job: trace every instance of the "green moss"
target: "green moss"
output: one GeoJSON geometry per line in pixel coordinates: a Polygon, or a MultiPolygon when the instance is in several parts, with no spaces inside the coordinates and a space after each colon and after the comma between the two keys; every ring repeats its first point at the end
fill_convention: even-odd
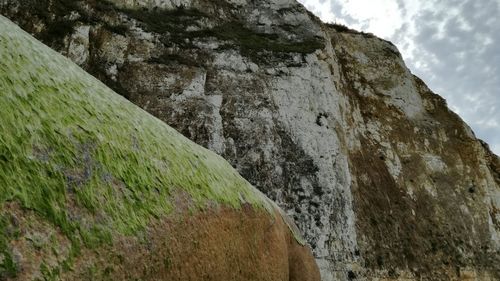
{"type": "MultiPolygon", "coordinates": [[[[78,255],[81,243],[91,248],[103,243],[111,243],[112,232],[131,235],[144,228],[152,218],[162,217],[170,212],[174,206],[170,201],[171,194],[177,190],[182,190],[190,194],[196,206],[203,209],[210,201],[238,208],[245,202],[259,208],[263,207],[271,211],[276,208],[273,203],[247,182],[222,158],[190,141],[168,126],[113,92],[100,82],[57,53],[37,41],[5,18],[0,17],[0,102],[3,108],[0,112],[0,197],[0,206],[9,201],[18,201],[23,208],[32,210],[59,228],[72,242],[72,257],[78,255]],[[88,216],[73,216],[74,212],[88,216]]],[[[13,275],[15,271],[10,255],[1,266],[3,271],[13,275]]],[[[7,252],[6,237],[0,245],[0,252],[7,252]]],[[[67,260],[67,267],[71,267],[72,261],[67,260]]]]}
{"type": "Polygon", "coordinates": [[[44,281],[55,281],[60,280],[59,275],[60,275],[60,271],[59,267],[52,268],[48,266],[44,263],[42,262],[40,266],[40,272],[42,275],[43,279],[39,279],[37,280],[44,281]]]}
{"type": "Polygon", "coordinates": [[[17,265],[14,260],[12,253],[8,245],[8,241],[17,236],[18,232],[14,229],[13,229],[8,217],[4,215],[0,215],[0,280],[2,280],[15,277],[17,275],[18,269],[17,265]]]}
{"type": "Polygon", "coordinates": [[[0,254],[4,255],[2,257],[2,261],[0,264],[0,277],[3,278],[13,278],[17,276],[18,268],[16,263],[14,262],[13,257],[11,253],[6,251],[4,251],[0,254]]]}

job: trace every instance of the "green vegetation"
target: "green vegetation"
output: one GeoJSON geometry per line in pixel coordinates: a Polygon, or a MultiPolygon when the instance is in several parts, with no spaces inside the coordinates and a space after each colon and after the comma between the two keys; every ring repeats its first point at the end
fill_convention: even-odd
{"type": "Polygon", "coordinates": [[[218,27],[211,31],[214,35],[216,37],[223,40],[230,40],[235,42],[244,52],[264,50],[275,52],[282,52],[287,53],[291,52],[298,53],[311,53],[318,49],[324,48],[324,44],[321,40],[314,38],[299,42],[281,39],[277,34],[271,34],[259,33],[249,29],[237,22],[231,22],[218,27]]]}
{"type": "Polygon", "coordinates": [[[258,32],[245,27],[241,22],[235,19],[223,22],[214,16],[193,8],[180,7],[172,10],[162,9],[136,9],[119,7],[108,0],[89,2],[90,9],[84,7],[81,1],[65,0],[56,0],[55,4],[47,9],[47,1],[34,1],[32,8],[33,14],[43,19],[47,25],[44,31],[40,35],[41,40],[53,44],[62,44],[64,37],[72,32],[77,22],[92,23],[100,22],[108,30],[114,33],[125,35],[128,29],[127,24],[115,23],[110,23],[105,20],[99,20],[103,13],[109,16],[120,12],[139,22],[145,30],[164,35],[163,41],[166,45],[174,44],[187,48],[193,48],[192,41],[197,38],[199,39],[215,37],[228,43],[221,48],[239,48],[243,54],[257,60],[262,59],[260,53],[264,52],[285,54],[290,53],[298,53],[307,54],[324,47],[323,39],[311,37],[303,41],[296,41],[280,37],[276,34],[270,34],[258,32]],[[76,11],[81,16],[74,20],[69,20],[68,16],[71,11],[76,11]],[[207,21],[212,23],[213,29],[203,26],[207,21]],[[198,30],[188,30],[189,26],[197,26],[198,30]],[[200,21],[205,22],[200,25],[200,21]]]}
{"type": "Polygon", "coordinates": [[[11,252],[8,245],[8,241],[12,238],[16,238],[18,234],[16,230],[12,227],[8,217],[0,213],[0,281],[10,277],[15,277],[17,274],[17,266],[14,260],[11,252]]]}
{"type": "MultiPolygon", "coordinates": [[[[89,23],[94,23],[99,21],[96,16],[96,12],[105,13],[110,13],[118,10],[113,3],[105,0],[101,0],[89,3],[84,3],[79,0],[53,0],[52,4],[45,0],[32,0],[30,4],[27,8],[31,10],[31,13],[44,21],[46,26],[39,38],[43,41],[61,45],[65,36],[72,33],[78,22],[89,23]],[[79,17],[72,19],[69,18],[72,12],[77,12],[79,17]],[[90,4],[93,9],[90,11],[84,8],[85,4],[90,4]]],[[[104,23],[104,26],[111,31],[123,35],[126,30],[124,26],[120,25],[115,25],[104,23]]]]}
{"type": "Polygon", "coordinates": [[[153,32],[160,33],[170,32],[171,33],[185,33],[185,27],[189,24],[193,24],[197,20],[203,18],[208,18],[208,15],[195,9],[187,9],[182,7],[174,10],[157,9],[153,10],[135,9],[120,9],[123,13],[131,17],[144,24],[146,29],[153,32]]]}
{"type": "MultiPolygon", "coordinates": [[[[59,280],[58,276],[59,278],[60,271],[58,267],[54,268],[51,268],[44,263],[42,261],[42,264],[40,266],[40,271],[42,275],[43,276],[43,281],[53,281],[59,280]]],[[[41,279],[37,279],[41,281],[42,281],[41,279]]]]}
{"type": "Polygon", "coordinates": [[[200,11],[193,9],[178,8],[174,10],[166,10],[162,9],[154,10],[121,9],[122,12],[142,23],[146,30],[162,34],[169,33],[171,40],[179,44],[184,44],[185,39],[211,37],[215,37],[222,40],[231,41],[247,55],[253,52],[264,51],[287,53],[293,52],[296,53],[311,53],[324,47],[324,43],[319,38],[311,38],[307,40],[298,42],[281,38],[276,34],[267,34],[254,31],[244,26],[238,21],[227,22],[219,25],[211,29],[204,29],[197,31],[186,31],[186,26],[196,24],[197,20],[210,18],[210,16],[200,11]]]}
{"type": "Polygon", "coordinates": [[[355,30],[350,28],[343,24],[337,23],[326,23],[326,27],[327,26],[334,29],[336,31],[342,33],[358,34],[361,35],[366,38],[374,38],[375,36],[371,33],[367,33],[360,31],[355,30]]]}
{"type": "MultiPolygon", "coordinates": [[[[190,141],[171,128],[121,97],[65,58],[35,40],[5,18],[0,17],[0,102],[3,108],[0,113],[0,202],[2,209],[6,202],[18,202],[22,208],[31,210],[60,229],[71,241],[71,254],[65,268],[71,268],[71,258],[79,254],[79,249],[82,244],[90,248],[106,243],[111,243],[112,233],[132,235],[146,226],[150,219],[164,216],[172,210],[171,196],[176,190],[188,192],[197,208],[203,208],[213,201],[239,209],[243,202],[247,202],[258,208],[275,209],[273,203],[247,182],[222,158],[190,141]]],[[[0,236],[0,252],[4,257],[0,266],[1,274],[15,274],[16,269],[7,245],[11,239],[4,233],[6,228],[2,226],[0,236]]],[[[54,269],[46,268],[45,272],[51,276],[54,269]]]]}
{"type": "Polygon", "coordinates": [[[326,23],[327,26],[332,28],[336,30],[338,32],[348,32],[355,31],[345,26],[347,25],[336,23],[326,23]]]}
{"type": "Polygon", "coordinates": [[[42,40],[57,38],[61,40],[67,34],[71,33],[76,23],[75,21],[64,18],[64,16],[68,15],[73,11],[77,11],[81,14],[81,9],[79,5],[79,1],[69,0],[55,0],[53,5],[49,5],[48,1],[39,0],[35,0],[30,3],[29,7],[34,15],[44,20],[47,25],[44,32],[41,34],[42,40]]]}

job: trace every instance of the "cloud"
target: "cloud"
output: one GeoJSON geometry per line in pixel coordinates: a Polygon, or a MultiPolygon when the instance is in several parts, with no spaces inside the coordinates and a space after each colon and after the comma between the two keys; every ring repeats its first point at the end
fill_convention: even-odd
{"type": "MultiPolygon", "coordinates": [[[[500,154],[500,19],[500,0],[386,0],[326,0],[319,6],[311,5],[319,10],[329,9],[327,20],[346,24],[354,28],[373,33],[395,43],[400,49],[410,70],[420,77],[437,93],[446,98],[449,106],[459,114],[473,129],[478,137],[487,141],[496,153],[500,154]]],[[[312,0],[300,0],[308,5],[312,0]]]]}

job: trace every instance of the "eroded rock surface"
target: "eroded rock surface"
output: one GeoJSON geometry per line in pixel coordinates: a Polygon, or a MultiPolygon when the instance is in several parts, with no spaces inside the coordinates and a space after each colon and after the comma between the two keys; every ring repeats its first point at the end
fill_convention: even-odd
{"type": "Polygon", "coordinates": [[[324,24],[292,0],[228,1],[185,0],[171,1],[103,1],[27,0],[23,2],[6,0],[0,11],[46,43],[68,57],[128,99],[177,129],[190,139],[222,155],[248,180],[273,199],[294,218],[313,250],[324,280],[496,280],[500,278],[500,214],[499,161],[460,118],[448,109],[444,100],[430,91],[421,80],[413,76],[406,67],[398,51],[390,42],[338,26],[324,24]]]}
{"type": "Polygon", "coordinates": [[[189,140],[170,127],[117,94],[70,61],[33,38],[7,19],[0,15],[0,102],[2,106],[0,132],[0,280],[242,280],[320,281],[320,274],[310,248],[306,246],[295,225],[273,202],[246,181],[221,157],[189,140]]]}

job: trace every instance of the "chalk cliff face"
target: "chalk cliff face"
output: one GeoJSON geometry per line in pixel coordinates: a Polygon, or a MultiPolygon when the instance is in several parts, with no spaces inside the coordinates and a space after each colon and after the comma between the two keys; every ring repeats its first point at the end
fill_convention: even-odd
{"type": "Polygon", "coordinates": [[[230,0],[127,1],[7,0],[0,7],[0,12],[18,23],[25,29],[78,64],[131,101],[177,129],[189,138],[226,158],[244,177],[274,200],[294,218],[313,250],[324,280],[498,280],[500,276],[500,162],[459,117],[448,109],[444,100],[430,90],[407,69],[397,49],[389,42],[339,26],[323,24],[295,1],[287,0],[252,1],[230,0]]]}

